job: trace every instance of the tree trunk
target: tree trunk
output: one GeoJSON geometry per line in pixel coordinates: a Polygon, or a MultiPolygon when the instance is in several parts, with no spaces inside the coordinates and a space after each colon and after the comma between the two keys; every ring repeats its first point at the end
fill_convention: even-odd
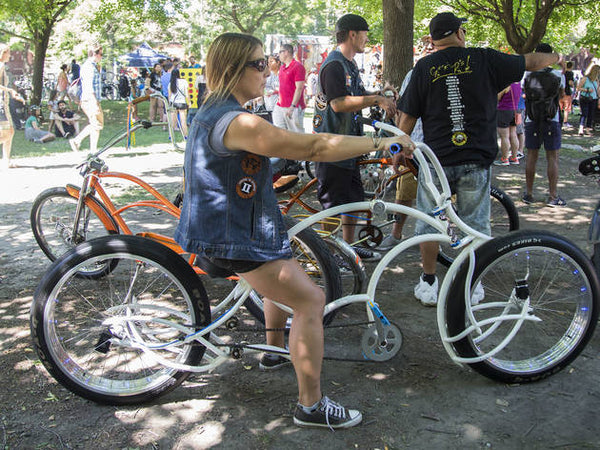
{"type": "Polygon", "coordinates": [[[42,95],[45,59],[48,47],[53,24],[47,24],[44,30],[41,30],[40,33],[35,33],[33,38],[34,50],[33,73],[32,77],[33,91],[33,96],[31,102],[32,105],[40,105],[41,103],[42,95]]]}
{"type": "Polygon", "coordinates": [[[384,80],[399,88],[406,74],[413,66],[413,30],[414,0],[383,0],[383,27],[384,53],[383,57],[384,65],[384,80]]]}

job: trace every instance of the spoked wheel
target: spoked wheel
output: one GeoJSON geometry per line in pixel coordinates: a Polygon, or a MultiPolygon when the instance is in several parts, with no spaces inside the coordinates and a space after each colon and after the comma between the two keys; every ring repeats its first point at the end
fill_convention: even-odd
{"type": "Polygon", "coordinates": [[[204,287],[191,267],[178,255],[162,245],[147,239],[131,236],[111,236],[90,241],[80,245],[57,260],[41,281],[35,293],[31,313],[31,332],[39,357],[50,374],[65,387],[78,395],[96,402],[121,405],[148,401],[173,389],[190,375],[183,365],[198,365],[206,348],[194,341],[183,342],[185,338],[195,333],[211,322],[211,314],[204,287]],[[78,274],[82,268],[94,264],[104,264],[106,260],[118,262],[112,272],[101,278],[84,277],[78,274]]]}
{"type": "MultiPolygon", "coordinates": [[[[44,190],[34,201],[30,216],[30,222],[35,239],[42,250],[51,261],[55,261],[59,257],[80,243],[99,237],[119,233],[119,228],[106,209],[97,199],[91,196],[87,197],[82,210],[77,233],[73,237],[73,231],[78,199],[70,195],[65,187],[58,187],[44,190]],[[92,207],[97,211],[101,211],[105,222],[93,211],[92,207]]],[[[86,267],[82,266],[80,270],[81,274],[103,276],[108,266],[98,266],[94,264],[86,267]]]]}
{"type": "MultiPolygon", "coordinates": [[[[559,371],[572,362],[588,343],[598,320],[598,297],[600,289],[593,266],[582,251],[559,235],[531,230],[523,230],[487,242],[476,251],[476,262],[470,293],[482,287],[486,297],[471,309],[476,323],[467,335],[453,344],[458,355],[465,358],[478,358],[482,361],[467,362],[473,369],[488,377],[502,382],[513,383],[539,380],[559,371]]],[[[465,304],[464,288],[469,261],[464,263],[449,290],[445,314],[449,337],[457,336],[471,326],[465,304]]]]}
{"type": "MultiPolygon", "coordinates": [[[[341,297],[341,284],[339,271],[333,258],[324,241],[314,230],[307,228],[296,235],[290,241],[294,257],[300,264],[308,275],[316,284],[324,289],[326,297],[326,303],[329,303],[341,297]]],[[[255,318],[264,324],[264,315],[262,298],[258,294],[254,293],[249,296],[244,305],[255,318]]],[[[288,230],[297,222],[290,217],[284,215],[283,218],[285,225],[288,230]]],[[[324,317],[323,322],[326,325],[332,322],[336,312],[334,311],[324,317]]]]}
{"type": "MultiPolygon", "coordinates": [[[[495,237],[501,236],[511,231],[519,230],[519,218],[517,209],[509,195],[496,186],[491,186],[490,191],[490,214],[491,236],[495,237]]],[[[438,255],[438,262],[447,267],[451,265],[458,251],[456,251],[447,246],[442,246],[438,255]]]]}

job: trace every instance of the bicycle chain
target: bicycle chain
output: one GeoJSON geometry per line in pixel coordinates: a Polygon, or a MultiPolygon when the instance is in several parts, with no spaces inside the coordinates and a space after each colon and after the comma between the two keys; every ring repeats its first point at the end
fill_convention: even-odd
{"type": "MultiPolygon", "coordinates": [[[[288,328],[261,328],[257,327],[247,328],[229,328],[226,326],[221,326],[216,329],[224,329],[230,332],[234,331],[239,332],[264,333],[270,331],[285,331],[290,329],[288,328]]],[[[246,349],[244,348],[255,349],[256,344],[252,344],[242,342],[238,343],[222,344],[215,343],[211,344],[217,347],[228,347],[232,349],[246,349]]],[[[363,358],[361,359],[335,357],[331,356],[323,356],[324,360],[351,362],[372,363],[379,362],[363,358]]],[[[362,322],[356,322],[347,324],[333,325],[324,325],[323,329],[346,328],[357,326],[376,324],[374,321],[364,321],[362,322]]],[[[278,354],[289,354],[285,352],[271,351],[269,353],[278,354]]]]}

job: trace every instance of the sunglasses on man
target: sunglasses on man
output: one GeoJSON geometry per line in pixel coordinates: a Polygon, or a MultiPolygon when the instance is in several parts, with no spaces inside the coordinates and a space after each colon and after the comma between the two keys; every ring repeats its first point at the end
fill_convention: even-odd
{"type": "Polygon", "coordinates": [[[265,58],[261,59],[259,59],[251,61],[249,61],[244,65],[247,67],[251,67],[255,68],[258,72],[264,72],[268,66],[268,60],[265,58]]]}

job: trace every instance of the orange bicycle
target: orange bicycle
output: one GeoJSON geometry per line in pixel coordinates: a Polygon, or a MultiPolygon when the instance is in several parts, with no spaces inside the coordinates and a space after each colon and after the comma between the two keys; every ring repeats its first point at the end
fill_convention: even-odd
{"type": "MultiPolygon", "coordinates": [[[[196,255],[187,253],[170,237],[151,231],[134,232],[123,217],[123,213],[132,209],[149,208],[166,213],[178,221],[181,210],[165,196],[140,178],[130,174],[110,171],[100,156],[128,134],[124,132],[114,138],[98,152],[89,155],[78,167],[83,180],[81,187],[69,184],[44,190],[34,201],[30,216],[32,231],[39,246],[50,260],[54,261],[80,243],[111,234],[138,235],[160,243],[183,257],[198,275],[207,275],[196,263],[196,255]],[[152,198],[142,200],[136,193],[136,200],[117,206],[103,185],[103,180],[115,180],[139,187],[152,198]]],[[[325,290],[328,303],[340,295],[339,274],[329,266],[330,256],[325,245],[314,231],[292,238],[291,245],[294,255],[311,278],[325,290]]],[[[106,260],[102,262],[79,268],[77,275],[84,278],[102,278],[114,269],[117,260],[106,260]]],[[[262,299],[253,291],[244,304],[254,317],[264,324],[262,299]]],[[[135,124],[130,131],[153,126],[152,122],[142,121],[135,124]]],[[[296,223],[290,218],[284,218],[289,229],[296,223]]],[[[225,282],[221,289],[231,290],[231,284],[225,282]]],[[[334,317],[330,315],[326,317],[328,324],[334,317]]],[[[236,281],[238,277],[234,276],[227,279],[236,281]]],[[[219,292],[215,298],[223,298],[219,292]]],[[[165,227],[164,220],[160,227],[165,227]]]]}

